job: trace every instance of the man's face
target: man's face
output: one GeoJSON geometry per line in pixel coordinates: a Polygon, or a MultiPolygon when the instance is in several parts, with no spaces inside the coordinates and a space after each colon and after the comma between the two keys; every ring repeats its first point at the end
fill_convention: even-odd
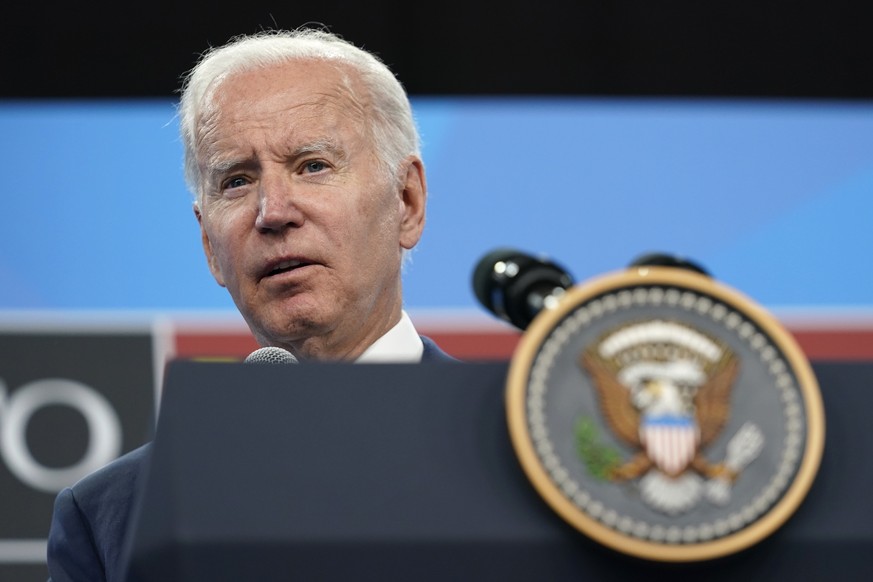
{"type": "MultiPolygon", "coordinates": [[[[401,251],[415,246],[423,229],[426,186],[421,161],[411,156],[401,168],[399,183],[389,179],[379,165],[368,127],[368,104],[360,101],[348,88],[334,64],[312,60],[303,60],[237,74],[225,80],[214,94],[215,109],[199,122],[197,156],[203,178],[202,207],[196,211],[210,268],[218,283],[226,287],[261,345],[279,345],[305,358],[353,359],[399,320],[402,303],[400,281],[401,251]]],[[[348,71],[355,94],[361,95],[354,72],[348,71]]]]}

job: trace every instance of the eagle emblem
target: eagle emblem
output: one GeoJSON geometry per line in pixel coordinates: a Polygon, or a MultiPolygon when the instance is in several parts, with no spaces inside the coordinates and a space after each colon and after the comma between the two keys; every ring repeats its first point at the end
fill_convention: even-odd
{"type": "MultiPolygon", "coordinates": [[[[732,390],[740,369],[740,359],[723,343],[691,327],[674,321],[652,320],[625,325],[608,333],[581,353],[578,363],[591,377],[604,421],[617,438],[634,452],[630,459],[622,461],[621,454],[612,451],[606,466],[599,466],[599,476],[614,482],[637,482],[642,500],[650,507],[667,515],[677,515],[693,509],[704,498],[717,505],[728,504],[732,485],[748,465],[758,457],[764,445],[763,433],[755,424],[746,422],[728,441],[725,458],[719,462],[708,461],[705,452],[721,435],[730,418],[732,390]]],[[[591,439],[580,447],[580,455],[591,469],[591,439]]]]}

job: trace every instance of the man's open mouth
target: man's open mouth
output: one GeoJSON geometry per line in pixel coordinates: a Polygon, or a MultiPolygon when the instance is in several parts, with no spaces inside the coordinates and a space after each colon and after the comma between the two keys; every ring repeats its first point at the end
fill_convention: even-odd
{"type": "Polygon", "coordinates": [[[312,264],[298,260],[287,260],[278,263],[269,268],[263,277],[270,277],[294,270],[307,265],[312,264]]]}

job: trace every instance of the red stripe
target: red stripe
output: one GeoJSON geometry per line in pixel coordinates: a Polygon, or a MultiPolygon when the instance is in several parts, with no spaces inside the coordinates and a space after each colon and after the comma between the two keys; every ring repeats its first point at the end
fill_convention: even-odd
{"type": "Polygon", "coordinates": [[[793,331],[793,335],[808,358],[812,360],[861,361],[873,360],[873,330],[825,330],[805,331],[797,330],[793,331]]]}
{"type": "MultiPolygon", "coordinates": [[[[429,329],[425,326],[419,326],[420,333],[429,336],[447,352],[456,357],[467,360],[509,360],[520,338],[520,333],[510,330],[488,330],[482,331],[468,330],[454,331],[443,329],[429,329]]],[[[813,330],[791,330],[801,348],[810,360],[831,361],[873,361],[873,329],[817,329],[813,330]]],[[[176,353],[179,357],[222,357],[243,358],[259,346],[246,330],[198,330],[190,326],[183,330],[178,330],[175,337],[176,353]]]]}

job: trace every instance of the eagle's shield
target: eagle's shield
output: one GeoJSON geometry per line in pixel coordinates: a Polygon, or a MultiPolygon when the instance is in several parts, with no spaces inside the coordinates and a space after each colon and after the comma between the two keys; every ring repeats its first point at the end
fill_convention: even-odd
{"type": "Polygon", "coordinates": [[[692,417],[684,416],[656,416],[645,415],[642,420],[640,428],[640,440],[645,449],[648,456],[664,474],[675,476],[681,474],[694,458],[699,444],[699,431],[696,423],[692,417]]]}

